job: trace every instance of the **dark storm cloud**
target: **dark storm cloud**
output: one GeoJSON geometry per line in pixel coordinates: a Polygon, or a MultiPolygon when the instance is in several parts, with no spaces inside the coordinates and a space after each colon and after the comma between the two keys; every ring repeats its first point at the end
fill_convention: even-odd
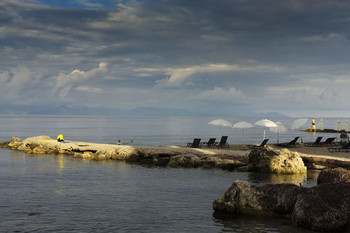
{"type": "Polygon", "coordinates": [[[214,102],[223,102],[223,106],[245,104],[257,109],[261,107],[256,101],[274,102],[277,98],[281,103],[267,105],[274,110],[283,109],[287,102],[294,98],[297,102],[294,107],[289,105],[287,109],[308,108],[306,102],[313,101],[319,110],[324,102],[333,107],[333,101],[341,104],[347,95],[342,93],[336,94],[346,81],[349,73],[350,53],[349,39],[350,3],[345,1],[253,0],[156,0],[134,1],[111,1],[103,6],[94,1],[76,1],[74,6],[84,5],[89,8],[69,8],[70,4],[60,5],[59,0],[50,6],[50,1],[45,1],[46,5],[42,5],[38,1],[4,0],[0,4],[0,83],[10,83],[16,81],[10,85],[19,93],[27,93],[35,99],[35,93],[30,90],[23,91],[24,85],[29,83],[30,75],[36,75],[37,84],[53,89],[68,101],[85,100],[79,93],[94,93],[96,101],[118,105],[112,100],[125,97],[131,100],[123,104],[162,106],[172,105],[178,108],[183,103],[189,103],[188,108],[201,108],[200,100],[204,100],[202,104],[212,98],[214,102]],[[100,76],[85,78],[75,78],[77,73],[84,77],[85,73],[94,74],[102,63],[104,68],[100,76]],[[61,90],[57,90],[57,79],[61,80],[61,90]],[[14,71],[19,66],[23,67],[20,72],[14,71]],[[328,85],[327,80],[333,80],[332,84],[337,86],[328,85]],[[114,2],[114,7],[107,8],[114,2]]]}

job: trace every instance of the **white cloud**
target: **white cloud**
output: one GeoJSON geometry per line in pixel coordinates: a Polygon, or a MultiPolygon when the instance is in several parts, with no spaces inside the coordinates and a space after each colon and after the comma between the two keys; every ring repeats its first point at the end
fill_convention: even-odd
{"type": "Polygon", "coordinates": [[[84,85],[80,85],[76,87],[75,90],[77,91],[91,93],[103,93],[103,89],[99,88],[95,88],[84,85]]]}
{"type": "Polygon", "coordinates": [[[243,66],[239,65],[217,64],[211,64],[207,65],[194,66],[185,68],[178,68],[172,69],[174,68],[163,69],[167,78],[162,79],[157,81],[157,87],[176,87],[180,86],[186,82],[192,75],[201,73],[224,72],[279,72],[283,70],[283,68],[275,66],[261,65],[243,66]]]}
{"type": "Polygon", "coordinates": [[[208,90],[201,93],[194,98],[196,99],[200,99],[207,100],[224,102],[243,103],[247,101],[248,100],[247,96],[242,93],[241,91],[236,89],[237,88],[232,87],[226,90],[222,88],[218,87],[216,87],[212,90],[208,90]]]}
{"type": "Polygon", "coordinates": [[[86,71],[75,70],[69,74],[68,75],[66,74],[60,73],[56,79],[55,92],[56,94],[58,91],[60,98],[65,98],[69,93],[72,87],[75,87],[79,85],[79,84],[83,84],[92,79],[97,78],[108,70],[107,65],[107,63],[100,62],[99,67],[86,72],[86,71]]]}
{"type": "MultiPolygon", "coordinates": [[[[42,75],[37,73],[37,74],[32,73],[27,67],[23,66],[18,66],[17,68],[13,68],[0,74],[0,88],[2,100],[12,100],[10,101],[20,100],[23,93],[27,90],[36,85],[42,77],[42,75]]],[[[27,101],[24,98],[23,101],[27,101]]]]}
{"type": "Polygon", "coordinates": [[[324,41],[328,41],[334,39],[338,39],[342,37],[340,34],[334,33],[329,33],[331,34],[323,35],[314,35],[306,37],[301,38],[301,41],[310,42],[324,41]]]}

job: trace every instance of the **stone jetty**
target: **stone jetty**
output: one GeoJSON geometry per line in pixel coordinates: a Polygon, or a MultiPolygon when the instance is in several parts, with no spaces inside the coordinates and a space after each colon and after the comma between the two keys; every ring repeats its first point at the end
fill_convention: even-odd
{"type": "Polygon", "coordinates": [[[118,160],[149,165],[176,167],[196,167],[211,168],[215,167],[230,170],[247,165],[249,151],[235,150],[226,150],[214,148],[193,148],[181,146],[138,146],[124,145],[104,144],[85,142],[77,142],[69,141],[59,142],[47,136],[37,136],[24,139],[14,137],[7,145],[10,149],[21,150],[30,153],[42,154],[57,153],[71,155],[77,158],[81,158],[93,160],[105,160],[107,159],[118,160]]]}

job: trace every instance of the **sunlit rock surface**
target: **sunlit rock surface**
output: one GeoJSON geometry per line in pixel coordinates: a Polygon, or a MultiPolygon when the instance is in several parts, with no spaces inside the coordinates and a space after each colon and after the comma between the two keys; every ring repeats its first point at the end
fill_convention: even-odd
{"type": "Polygon", "coordinates": [[[254,171],[267,173],[284,174],[291,174],[304,173],[307,171],[302,159],[297,152],[293,152],[286,149],[278,150],[280,151],[261,149],[253,150],[249,153],[248,165],[248,171],[254,171]]]}

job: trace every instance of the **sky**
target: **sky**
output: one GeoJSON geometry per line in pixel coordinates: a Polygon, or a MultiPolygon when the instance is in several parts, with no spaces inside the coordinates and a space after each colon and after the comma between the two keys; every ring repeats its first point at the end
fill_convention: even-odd
{"type": "Polygon", "coordinates": [[[167,0],[73,0],[69,1],[47,0],[0,0],[0,106],[66,106],[101,107],[117,109],[151,108],[164,108],[204,115],[232,116],[271,112],[276,112],[293,117],[348,117],[350,113],[350,40],[350,2],[341,0],[326,1],[322,0],[167,0]]]}

